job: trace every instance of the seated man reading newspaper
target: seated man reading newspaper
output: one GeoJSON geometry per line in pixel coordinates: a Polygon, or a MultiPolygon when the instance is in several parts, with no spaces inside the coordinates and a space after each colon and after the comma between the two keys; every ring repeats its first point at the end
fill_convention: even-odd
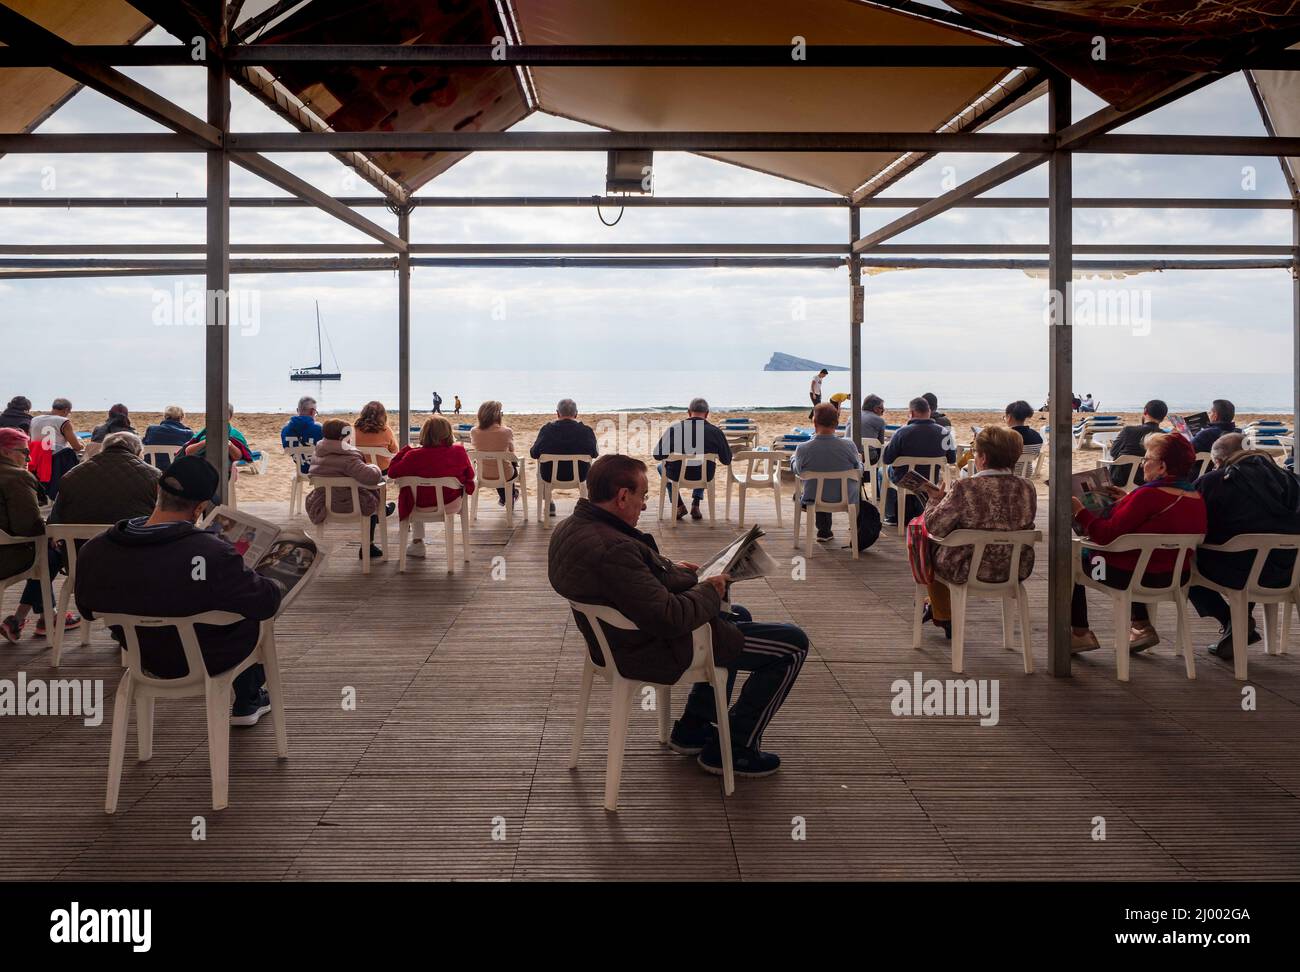
{"type": "MultiPolygon", "coordinates": [[[[246,620],[224,627],[198,626],[200,646],[209,674],[225,671],[247,657],[256,648],[261,621],[273,617],[281,605],[284,585],[251,569],[230,542],[217,533],[195,526],[218,487],[217,471],[201,457],[185,456],[173,461],[160,479],[157,502],[151,516],[123,520],[86,544],[79,555],[75,594],[78,605],[87,621],[97,612],[160,617],[182,617],[210,611],[229,611],[243,616],[246,620]]],[[[142,664],[156,677],[181,677],[187,673],[186,659],[174,628],[140,631],[142,664]]],[[[261,665],[252,665],[235,679],[231,725],[252,726],[271,708],[261,665]]],[[[112,632],[121,641],[120,629],[112,632]]]]}
{"type": "MultiPolygon", "coordinates": [[[[761,575],[766,560],[754,544],[759,533],[740,538],[715,558],[711,577],[695,564],[673,562],[659,553],[654,538],[636,529],[649,490],[644,462],[624,455],[604,455],[594,461],[587,476],[588,498],[580,499],[572,515],[556,528],[549,545],[548,568],[550,584],[562,596],[573,601],[613,606],[638,626],[636,631],[606,630],[619,672],[626,678],[671,685],[687,669],[693,656],[692,631],[703,624],[710,624],[715,663],[728,669],[728,697],[739,670],[750,672],[739,697],[729,711],[735,775],[757,777],[773,774],[781,764],[778,755],[761,751],[762,734],[790,691],[806,658],[809,642],[803,631],[791,624],[754,622],[748,610],[726,604],[727,587],[732,580],[761,575]],[[733,568],[735,577],[721,570],[721,565],[733,568]]],[[[682,716],[674,725],[669,746],[682,755],[698,755],[698,764],[707,772],[721,775],[722,767],[712,688],[707,683],[694,684],[682,716]]],[[[583,618],[578,619],[594,660],[604,663],[583,618]]]]}

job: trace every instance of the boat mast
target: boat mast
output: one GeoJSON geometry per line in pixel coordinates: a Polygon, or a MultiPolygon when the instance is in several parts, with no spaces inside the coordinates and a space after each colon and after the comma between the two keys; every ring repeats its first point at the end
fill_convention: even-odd
{"type": "Polygon", "coordinates": [[[319,371],[323,371],[323,352],[321,340],[321,328],[319,310],[319,302],[315,300],[318,345],[318,364],[314,367],[319,371]]]}

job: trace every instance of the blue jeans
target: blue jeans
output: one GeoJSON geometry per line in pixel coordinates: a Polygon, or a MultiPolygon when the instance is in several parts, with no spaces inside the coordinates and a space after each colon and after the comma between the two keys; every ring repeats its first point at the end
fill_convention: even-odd
{"type": "MultiPolygon", "coordinates": [[[[760,749],[763,732],[785,700],[798,676],[808,652],[809,642],[805,633],[794,624],[754,622],[749,610],[733,604],[731,614],[724,617],[737,625],[745,636],[745,644],[741,656],[728,666],[727,695],[729,705],[738,670],[750,673],[738,699],[730,707],[730,725],[733,748],[760,749]]],[[[705,681],[693,686],[683,713],[683,722],[697,726],[713,723],[716,718],[713,687],[705,681]]]]}

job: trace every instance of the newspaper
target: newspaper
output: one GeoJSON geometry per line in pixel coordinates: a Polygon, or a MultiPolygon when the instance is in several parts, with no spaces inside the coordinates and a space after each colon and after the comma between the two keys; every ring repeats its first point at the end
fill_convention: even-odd
{"type": "Polygon", "coordinates": [[[299,530],[282,530],[279,526],[252,516],[242,511],[221,506],[212,510],[200,524],[201,528],[213,530],[230,542],[248,566],[277,583],[283,591],[280,611],[284,610],[321,566],[326,556],[309,536],[299,530]]]}
{"type": "Polygon", "coordinates": [[[1085,508],[1095,513],[1102,513],[1116,502],[1102,490],[1112,485],[1104,466],[1093,469],[1071,474],[1071,495],[1079,499],[1085,508]]]}
{"type": "Polygon", "coordinates": [[[218,533],[229,542],[244,559],[247,566],[254,567],[269,550],[281,531],[279,526],[252,516],[245,512],[225,506],[220,506],[213,509],[200,524],[201,528],[212,530],[218,533]]]}
{"type": "Polygon", "coordinates": [[[720,574],[727,574],[733,582],[760,578],[776,572],[778,565],[758,544],[758,539],[765,535],[761,528],[755,525],[734,540],[699,568],[698,575],[701,581],[720,574]]]}

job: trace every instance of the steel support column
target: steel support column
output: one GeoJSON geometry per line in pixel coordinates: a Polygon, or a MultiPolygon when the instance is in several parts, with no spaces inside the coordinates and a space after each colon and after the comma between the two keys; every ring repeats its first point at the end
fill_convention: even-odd
{"type": "MultiPolygon", "coordinates": [[[[1072,157],[1069,148],[1053,151],[1049,157],[1049,344],[1050,448],[1048,534],[1048,672],[1057,677],[1071,676],[1070,611],[1073,582],[1072,510],[1071,506],[1072,430],[1072,157]]],[[[1058,75],[1052,77],[1049,88],[1049,132],[1054,136],[1071,124],[1071,95],[1069,79],[1058,75]]]]}
{"type": "MultiPolygon", "coordinates": [[[[398,254],[399,316],[398,331],[399,409],[399,444],[404,447],[410,444],[411,391],[410,386],[410,306],[411,260],[409,245],[398,254]]],[[[398,224],[398,235],[405,245],[410,243],[410,205],[397,208],[398,224]]]]}
{"type": "MultiPolygon", "coordinates": [[[[862,326],[865,315],[865,294],[862,288],[861,255],[853,252],[849,260],[850,313],[850,363],[851,375],[850,430],[853,442],[860,447],[862,436],[861,426],[862,376],[861,354],[862,326]]],[[[850,210],[850,243],[860,236],[860,209],[854,205],[850,210]]]]}
{"type": "MultiPolygon", "coordinates": [[[[224,504],[229,498],[230,459],[226,448],[229,436],[227,407],[230,400],[230,329],[228,325],[230,270],[230,159],[227,150],[218,146],[206,152],[206,256],[205,279],[206,302],[205,355],[205,424],[207,440],[206,458],[217,469],[219,480],[218,494],[224,504]]],[[[229,130],[230,108],[229,74],[224,63],[214,60],[209,67],[207,78],[207,122],[222,135],[229,130]]]]}

